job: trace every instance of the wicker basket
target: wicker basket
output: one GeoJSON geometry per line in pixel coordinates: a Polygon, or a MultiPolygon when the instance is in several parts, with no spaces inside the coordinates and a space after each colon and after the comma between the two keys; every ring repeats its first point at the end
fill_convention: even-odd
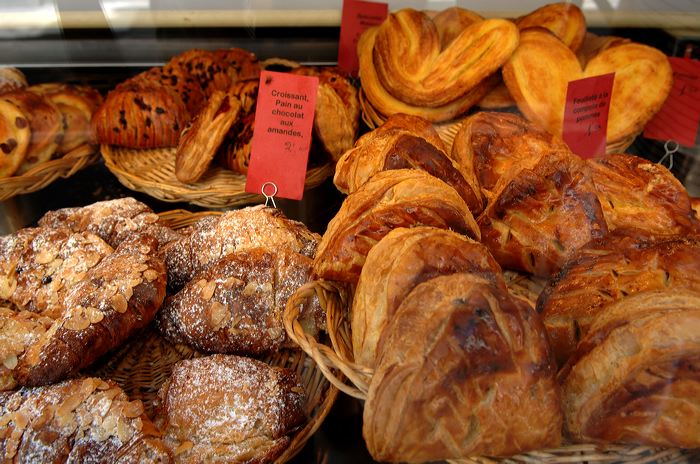
{"type": "MultiPolygon", "coordinates": [[[[289,336],[318,364],[319,368],[330,382],[340,390],[351,396],[362,400],[366,399],[373,373],[372,369],[353,363],[352,343],[348,313],[351,306],[351,297],[347,289],[337,283],[326,281],[316,281],[308,284],[298,290],[288,301],[284,317],[285,327],[289,336]],[[331,343],[328,347],[306,334],[297,319],[304,303],[315,294],[325,305],[331,343]]],[[[456,464],[480,464],[569,463],[683,463],[700,462],[700,450],[664,449],[630,445],[623,446],[614,445],[569,444],[558,448],[533,451],[503,459],[479,457],[447,461],[456,464]]],[[[515,273],[506,273],[506,280],[511,291],[521,297],[531,299],[531,295],[536,295],[543,284],[542,280],[532,280],[515,273]]]]}
{"type": "MultiPolygon", "coordinates": [[[[89,374],[114,380],[131,398],[143,401],[147,414],[151,415],[153,411],[154,401],[161,386],[171,375],[174,364],[181,360],[201,356],[199,353],[184,345],[173,344],[164,339],[154,328],[148,327],[143,332],[132,337],[131,341],[113,353],[100,364],[89,370],[89,374]]],[[[309,420],[303,427],[293,433],[289,447],[275,462],[285,463],[298,453],[319,427],[329,412],[339,392],[326,379],[312,359],[302,351],[287,349],[270,355],[262,360],[272,365],[294,369],[301,378],[306,394],[305,412],[309,420]]],[[[206,216],[221,213],[213,212],[190,213],[184,210],[174,210],[160,214],[161,220],[174,229],[181,229],[206,216]]],[[[330,312],[337,312],[337,308],[323,306],[327,302],[321,301],[322,306],[330,312]]]]}
{"type": "MultiPolygon", "coordinates": [[[[139,191],[166,202],[187,202],[209,208],[220,208],[235,207],[264,201],[262,195],[245,192],[246,176],[218,167],[210,168],[200,180],[193,184],[184,184],[175,177],[175,148],[149,149],[133,149],[102,145],[101,150],[106,166],[118,179],[123,185],[132,190],[139,191]]],[[[307,173],[305,187],[309,189],[321,184],[325,179],[333,175],[333,165],[326,164],[310,169],[307,173]]]]}
{"type": "Polygon", "coordinates": [[[0,179],[0,201],[4,201],[17,195],[31,193],[44,188],[59,178],[66,178],[72,176],[78,171],[95,162],[99,159],[99,154],[95,147],[90,145],[81,145],[63,156],[53,160],[36,165],[24,174],[0,179]]]}

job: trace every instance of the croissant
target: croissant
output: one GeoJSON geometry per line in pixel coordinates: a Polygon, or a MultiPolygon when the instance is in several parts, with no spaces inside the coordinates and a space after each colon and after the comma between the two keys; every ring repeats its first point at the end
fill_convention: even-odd
{"type": "Polygon", "coordinates": [[[596,318],[605,311],[606,305],[639,292],[661,289],[700,288],[700,240],[696,237],[685,238],[677,237],[655,238],[641,231],[619,229],[606,238],[593,242],[580,250],[562,269],[558,276],[549,283],[538,298],[537,307],[546,327],[558,363],[562,365],[574,351],[578,342],[589,332],[589,328],[596,318]]]}
{"type": "Polygon", "coordinates": [[[91,378],[81,378],[39,388],[23,388],[15,392],[0,392],[0,426],[3,432],[0,436],[0,459],[4,462],[108,462],[126,464],[135,462],[168,463],[173,462],[170,453],[159,437],[159,432],[145,414],[141,401],[130,401],[124,392],[114,382],[91,378]]]}
{"type": "Polygon", "coordinates": [[[352,194],[346,198],[335,217],[331,220],[319,245],[314,262],[314,274],[320,278],[350,282],[357,282],[367,254],[372,247],[391,230],[400,227],[410,227],[424,225],[450,229],[474,238],[480,238],[478,228],[467,206],[454,189],[442,181],[420,170],[397,169],[378,173],[352,194]]]}
{"type": "Polygon", "coordinates": [[[505,288],[500,268],[484,246],[466,237],[451,231],[429,227],[395,228],[378,242],[369,252],[356,289],[351,312],[351,322],[355,362],[373,368],[375,364],[376,348],[385,327],[390,324],[400,304],[416,285],[440,275],[468,272],[478,276],[499,287],[505,288]]]}
{"type": "MultiPolygon", "coordinates": [[[[354,148],[346,152],[337,163],[334,183],[342,193],[352,193],[378,172],[395,169],[420,169],[444,181],[455,189],[475,216],[483,209],[483,201],[474,176],[462,168],[449,158],[444,144],[430,124],[418,117],[398,114],[390,117],[385,125],[361,137],[356,143],[354,148]],[[429,126],[430,138],[426,138],[410,128],[419,121],[429,126]]],[[[416,124],[419,128],[422,124],[416,124]]]]}
{"type": "Polygon", "coordinates": [[[503,456],[533,449],[558,446],[561,439],[561,415],[555,365],[550,355],[545,331],[533,309],[523,300],[510,296],[506,290],[470,274],[454,274],[434,278],[415,287],[403,301],[385,330],[378,348],[377,366],[370,384],[363,417],[363,434],[369,451],[375,460],[398,462],[418,462],[465,458],[478,455],[503,456]]]}
{"type": "Polygon", "coordinates": [[[560,374],[566,431],[575,441],[629,443],[660,447],[696,448],[700,446],[700,380],[697,373],[700,367],[700,293],[695,290],[674,288],[638,293],[608,306],[595,320],[567,365],[560,374]]]}
{"type": "Polygon", "coordinates": [[[607,234],[607,227],[593,182],[585,162],[569,152],[548,153],[535,160],[523,160],[518,167],[513,166],[509,174],[499,179],[489,204],[478,220],[482,235],[482,241],[489,249],[501,266],[508,269],[525,271],[539,276],[547,277],[554,273],[572,256],[575,251],[593,239],[599,238],[607,234]]]}
{"type": "Polygon", "coordinates": [[[644,229],[653,234],[662,235],[683,234],[697,227],[698,222],[694,216],[687,191],[671,172],[664,167],[639,157],[625,154],[615,154],[589,160],[592,176],[609,229],[626,228],[644,229]]]}

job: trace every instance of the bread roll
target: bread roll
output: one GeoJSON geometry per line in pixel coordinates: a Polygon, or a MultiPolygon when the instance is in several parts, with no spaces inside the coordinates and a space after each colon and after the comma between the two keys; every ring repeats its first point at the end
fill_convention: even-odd
{"type": "Polygon", "coordinates": [[[135,462],[170,463],[172,459],[168,450],[158,438],[159,434],[144,412],[143,404],[139,401],[129,401],[125,393],[113,382],[92,378],[81,378],[39,388],[24,388],[15,392],[0,392],[0,426],[3,432],[0,436],[0,458],[4,462],[94,462],[131,463],[135,462]]]}
{"type": "Polygon", "coordinates": [[[593,323],[568,364],[560,373],[566,429],[573,440],[585,442],[615,442],[674,448],[695,448],[700,446],[700,379],[697,374],[700,367],[700,294],[697,285],[694,290],[676,288],[638,293],[608,306],[593,323]]]}
{"type": "Polygon", "coordinates": [[[357,282],[367,254],[372,247],[391,230],[400,227],[410,227],[425,225],[448,229],[476,238],[480,236],[475,222],[467,206],[454,189],[442,181],[420,170],[397,169],[378,173],[345,200],[336,216],[331,220],[319,246],[314,262],[314,274],[323,279],[357,282]]]}
{"type": "Polygon", "coordinates": [[[374,368],[377,345],[386,326],[390,325],[398,307],[414,287],[437,276],[463,272],[474,274],[501,288],[505,288],[500,268],[484,246],[466,237],[450,231],[431,227],[394,228],[369,251],[356,289],[351,312],[351,323],[355,363],[374,368]]]}
{"type": "Polygon", "coordinates": [[[558,363],[562,365],[574,351],[578,342],[587,334],[593,321],[606,310],[606,306],[618,300],[626,298],[636,293],[660,289],[700,288],[700,239],[675,237],[659,239],[644,236],[642,232],[618,230],[610,236],[592,243],[581,250],[564,266],[558,276],[549,283],[538,299],[537,308],[542,316],[558,363]]]}
{"type": "Polygon", "coordinates": [[[31,137],[31,132],[27,117],[21,109],[11,102],[0,98],[0,152],[3,154],[0,157],[0,178],[12,176],[17,171],[24,161],[26,157],[31,137]]]}
{"type": "Polygon", "coordinates": [[[207,357],[182,361],[175,365],[171,378],[164,384],[159,393],[160,405],[155,421],[163,432],[163,441],[172,450],[176,462],[189,463],[219,463],[240,462],[263,463],[271,462],[285,450],[290,442],[289,433],[305,421],[304,406],[304,389],[298,377],[294,371],[268,365],[253,359],[234,356],[215,355],[207,357]]]}
{"type": "Polygon", "coordinates": [[[468,274],[454,274],[434,278],[415,287],[402,303],[380,340],[376,371],[371,381],[363,418],[363,434],[369,451],[376,460],[398,462],[423,462],[483,455],[502,456],[559,445],[562,421],[558,386],[555,381],[556,368],[550,354],[545,331],[533,309],[528,304],[485,280],[468,274]]]}

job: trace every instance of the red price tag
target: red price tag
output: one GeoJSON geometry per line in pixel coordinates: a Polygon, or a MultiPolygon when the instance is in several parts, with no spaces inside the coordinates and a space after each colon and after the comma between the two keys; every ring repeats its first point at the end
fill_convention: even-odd
{"type": "MultiPolygon", "coordinates": [[[[313,76],[301,76],[275,72],[263,71],[260,76],[260,81],[251,151],[251,156],[245,191],[260,194],[265,183],[272,182],[277,188],[276,196],[292,199],[300,200],[303,195],[307,164],[311,140],[318,83],[318,78],[313,76]]],[[[270,193],[271,188],[264,193],[270,193]]]]}
{"type": "Polygon", "coordinates": [[[673,88],[661,109],[647,125],[644,132],[644,137],[659,140],[673,140],[682,145],[691,147],[695,145],[700,119],[700,61],[673,57],[669,59],[673,70],[674,78],[673,88]]]}
{"type": "Polygon", "coordinates": [[[356,76],[359,67],[357,53],[357,43],[361,34],[370,27],[381,24],[386,18],[388,13],[388,5],[385,3],[380,3],[352,0],[344,0],[343,4],[340,33],[338,59],[338,64],[340,68],[356,76]]]}
{"type": "Polygon", "coordinates": [[[563,138],[572,151],[584,159],[604,154],[606,149],[607,125],[614,78],[613,73],[568,82],[563,128],[563,138]]]}

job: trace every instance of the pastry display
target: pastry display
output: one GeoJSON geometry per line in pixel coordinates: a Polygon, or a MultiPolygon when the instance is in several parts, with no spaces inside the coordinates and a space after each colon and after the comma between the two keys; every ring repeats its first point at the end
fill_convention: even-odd
{"type": "Polygon", "coordinates": [[[275,368],[256,360],[234,356],[214,355],[207,357],[183,361],[175,365],[172,375],[159,391],[160,405],[155,421],[163,433],[163,442],[172,452],[175,462],[249,462],[262,463],[273,462],[289,444],[291,431],[304,422],[304,389],[297,374],[289,369],[275,368]]]}
{"type": "Polygon", "coordinates": [[[172,463],[171,453],[159,438],[160,434],[145,414],[143,404],[139,401],[130,401],[124,392],[113,382],[94,378],[80,378],[49,386],[34,388],[23,388],[15,392],[0,392],[0,457],[3,462],[97,462],[130,463],[137,462],[172,463]]]}

